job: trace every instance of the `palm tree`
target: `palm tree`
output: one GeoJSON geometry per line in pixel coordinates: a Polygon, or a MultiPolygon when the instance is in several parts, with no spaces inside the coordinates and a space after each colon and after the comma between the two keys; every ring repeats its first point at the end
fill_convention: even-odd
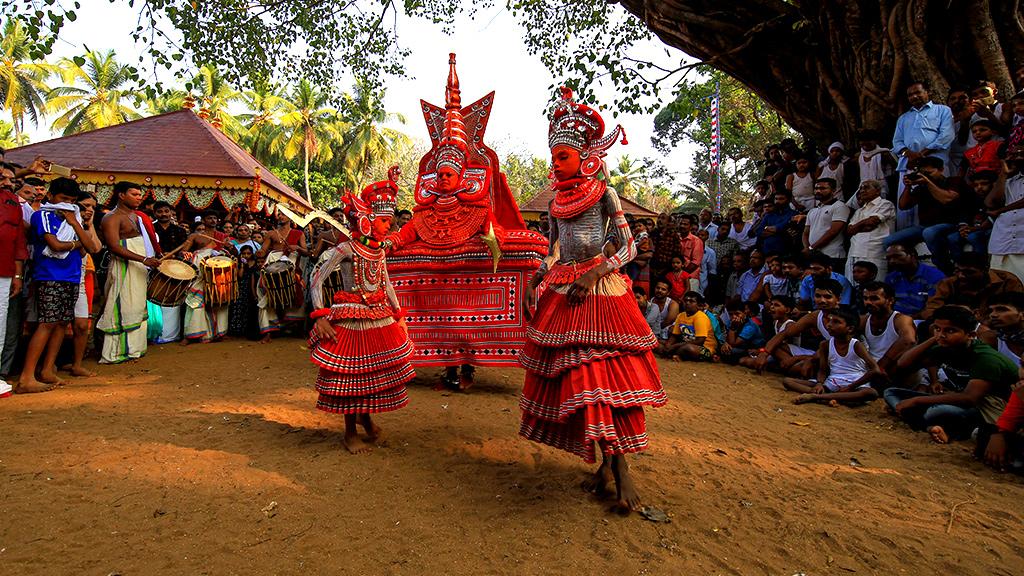
{"type": "Polygon", "coordinates": [[[212,124],[220,128],[227,134],[237,141],[243,137],[245,131],[238,119],[227,110],[231,104],[241,100],[241,94],[231,86],[215,66],[208,64],[200,67],[199,72],[191,81],[192,89],[198,92],[197,99],[200,108],[199,113],[200,117],[208,118],[212,124]]]}
{"type": "Polygon", "coordinates": [[[30,61],[29,47],[30,43],[23,24],[19,19],[11,18],[4,24],[0,46],[0,109],[8,110],[11,114],[15,136],[20,136],[24,129],[25,116],[29,117],[33,124],[37,124],[45,106],[43,97],[50,89],[44,84],[48,77],[58,72],[56,67],[50,64],[30,61]]]}
{"type": "Polygon", "coordinates": [[[123,103],[128,99],[140,100],[143,94],[124,86],[131,81],[132,68],[117,62],[112,49],[105,53],[89,52],[84,57],[84,65],[80,65],[71,59],[61,59],[60,72],[65,85],[53,88],[47,95],[46,112],[61,115],[53,121],[52,128],[68,135],[122,123],[140,117],[139,113],[123,103]]]}
{"type": "Polygon", "coordinates": [[[344,98],[347,127],[344,133],[344,143],[342,149],[343,169],[356,190],[361,189],[370,168],[376,163],[389,163],[397,158],[402,147],[410,143],[410,137],[399,131],[382,125],[390,120],[404,124],[406,120],[402,114],[385,112],[380,98],[366,83],[361,81],[356,84],[354,95],[346,94],[344,98]]]}
{"type": "Polygon", "coordinates": [[[237,115],[236,118],[245,131],[242,140],[255,157],[265,163],[273,163],[273,143],[281,134],[281,120],[284,115],[295,110],[292,105],[283,95],[277,85],[264,80],[257,80],[253,90],[246,91],[243,96],[248,112],[237,115]]]}
{"type": "Polygon", "coordinates": [[[13,124],[4,120],[0,120],[0,148],[6,149],[13,148],[25,145],[29,143],[29,138],[27,134],[19,134],[16,132],[13,124]]]}
{"type": "Polygon", "coordinates": [[[162,114],[179,110],[183,108],[187,97],[189,96],[187,92],[179,89],[170,89],[154,94],[152,97],[146,96],[136,105],[143,106],[148,114],[153,115],[162,114]]]}
{"type": "Polygon", "coordinates": [[[333,158],[332,144],[342,141],[342,132],[345,128],[344,123],[339,120],[337,110],[329,106],[329,94],[311,85],[308,80],[302,79],[292,92],[289,104],[291,110],[281,116],[282,131],[272,147],[275,152],[280,153],[288,160],[292,160],[301,154],[303,163],[304,191],[307,201],[312,202],[309,185],[309,167],[311,161],[328,162],[333,158]]]}
{"type": "Polygon", "coordinates": [[[610,173],[609,184],[621,195],[641,203],[652,187],[647,179],[647,165],[636,162],[627,155],[623,155],[616,166],[610,173]]]}

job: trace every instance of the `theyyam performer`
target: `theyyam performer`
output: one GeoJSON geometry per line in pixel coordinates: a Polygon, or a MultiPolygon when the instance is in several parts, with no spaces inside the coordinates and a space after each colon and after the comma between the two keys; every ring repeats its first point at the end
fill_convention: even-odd
{"type": "Polygon", "coordinates": [[[310,316],[315,322],[310,337],[311,361],[320,368],[315,387],[319,394],[316,407],[327,412],[344,414],[345,423],[344,444],[350,453],[366,452],[382,433],[370,414],[398,410],[409,402],[405,384],[416,376],[409,361],[413,348],[398,300],[388,276],[382,242],[390,230],[396,206],[398,166],[389,170],[389,180],[373,184],[364,189],[359,199],[347,194],[343,199],[344,210],[354,231],[351,238],[341,235],[342,240],[321,263],[310,282],[310,294],[314,310],[310,316]],[[342,287],[333,294],[332,302],[323,302],[324,284],[334,270],[341,270],[342,287]],[[357,426],[362,426],[369,443],[359,436],[357,426]]]}
{"type": "Polygon", "coordinates": [[[495,99],[494,91],[463,107],[454,54],[449,54],[445,104],[442,108],[420,100],[432,147],[422,157],[413,193],[415,204],[411,221],[386,240],[394,249],[388,255],[389,267],[399,299],[407,312],[411,337],[417,346],[411,363],[418,368],[445,367],[444,384],[464,391],[473,384],[475,366],[503,367],[514,366],[525,343],[526,329],[521,303],[524,286],[545,254],[546,238],[526,228],[496,154],[485,142],[485,133],[495,99]]]}
{"type": "Polygon", "coordinates": [[[548,211],[552,220],[549,246],[560,245],[559,259],[551,266],[543,263],[526,290],[527,307],[537,304],[528,329],[526,347],[519,360],[527,372],[520,404],[522,415],[520,434],[528,439],[556,447],[581,457],[587,462],[596,462],[596,444],[604,460],[592,479],[584,483],[584,488],[601,496],[611,496],[609,485],[615,483],[616,508],[622,513],[640,509],[640,500],[626,461],[626,454],[646,450],[648,440],[643,406],[663,406],[667,400],[652,350],[658,342],[636,305],[628,279],[618,270],[636,255],[634,240],[614,189],[608,186],[602,158],[621,133],[625,137],[620,126],[605,136],[604,122],[596,110],[573,101],[571,90],[562,87],[562,97],[551,117],[549,134],[555,194],[548,211]],[[604,252],[609,229],[618,240],[619,250],[607,258],[604,252]]]}

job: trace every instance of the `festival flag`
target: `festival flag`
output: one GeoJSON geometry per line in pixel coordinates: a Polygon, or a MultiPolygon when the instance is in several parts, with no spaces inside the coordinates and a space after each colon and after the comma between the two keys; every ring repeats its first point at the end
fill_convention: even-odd
{"type": "Polygon", "coordinates": [[[716,211],[721,212],[722,199],[720,166],[721,160],[721,141],[720,118],[720,84],[716,83],[716,88],[711,100],[711,134],[710,157],[710,173],[716,177],[716,211]]]}

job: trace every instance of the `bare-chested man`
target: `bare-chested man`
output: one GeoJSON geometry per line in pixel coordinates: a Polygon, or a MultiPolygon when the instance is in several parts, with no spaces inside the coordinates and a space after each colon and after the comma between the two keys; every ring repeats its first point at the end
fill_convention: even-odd
{"type": "MultiPolygon", "coordinates": [[[[276,215],[276,227],[265,234],[265,241],[256,256],[258,261],[265,259],[264,267],[283,259],[292,262],[296,283],[301,282],[298,265],[299,257],[310,255],[302,229],[294,229],[290,220],[283,212],[278,211],[276,215]]],[[[273,333],[280,330],[282,323],[303,320],[304,299],[297,293],[291,307],[286,310],[277,310],[270,305],[265,278],[261,278],[257,288],[257,304],[259,311],[259,321],[260,331],[263,336],[261,343],[269,343],[273,333]]]]}
{"type": "Polygon", "coordinates": [[[147,299],[148,268],[157,267],[160,261],[154,257],[156,252],[151,242],[147,242],[141,217],[136,212],[144,196],[140,185],[130,182],[122,181],[115,184],[113,193],[117,199],[116,207],[104,216],[101,225],[101,235],[112,257],[106,288],[106,302],[103,313],[97,323],[97,329],[105,333],[101,355],[100,363],[114,364],[141,357],[147,350],[147,299]]]}
{"type": "Polygon", "coordinates": [[[781,372],[788,375],[806,379],[813,377],[817,371],[817,354],[815,350],[801,347],[795,344],[786,343],[806,333],[817,337],[826,339],[830,337],[826,323],[826,313],[839,307],[843,286],[833,278],[815,279],[813,296],[816,310],[808,313],[788,326],[769,340],[752,365],[759,372],[763,371],[768,365],[770,359],[774,357],[781,372]]]}
{"type": "MultiPolygon", "coordinates": [[[[185,335],[180,344],[187,345],[192,339],[204,342],[212,342],[225,336],[228,328],[228,306],[211,306],[205,297],[206,288],[201,272],[194,281],[186,298],[185,321],[185,335]]],[[[203,261],[207,258],[224,254],[228,239],[228,235],[217,230],[220,216],[214,211],[207,211],[203,213],[202,224],[203,230],[192,233],[179,249],[185,259],[200,269],[203,261]]]]}

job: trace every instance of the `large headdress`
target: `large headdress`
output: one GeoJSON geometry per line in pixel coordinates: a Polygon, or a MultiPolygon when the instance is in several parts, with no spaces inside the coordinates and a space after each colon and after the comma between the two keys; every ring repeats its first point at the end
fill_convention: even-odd
{"type": "Polygon", "coordinates": [[[463,173],[467,160],[468,144],[465,124],[461,109],[461,96],[458,78],[455,67],[455,54],[450,52],[449,59],[450,68],[446,90],[445,120],[443,133],[436,154],[436,169],[446,165],[459,174],[463,173]]]}
{"type": "Polygon", "coordinates": [[[350,191],[341,197],[343,212],[364,236],[368,236],[372,230],[371,223],[376,217],[393,217],[397,206],[398,185],[397,181],[402,172],[397,165],[389,168],[387,180],[376,182],[364,188],[359,197],[354,196],[350,191]]]}
{"type": "Polygon", "coordinates": [[[580,151],[580,156],[584,161],[580,172],[585,176],[592,176],[602,167],[601,159],[619,136],[622,135],[622,144],[628,144],[624,130],[618,124],[608,135],[604,134],[605,124],[599,113],[588,106],[575,102],[570,88],[564,86],[560,88],[561,99],[552,113],[549,126],[549,149],[562,144],[580,151]]]}

